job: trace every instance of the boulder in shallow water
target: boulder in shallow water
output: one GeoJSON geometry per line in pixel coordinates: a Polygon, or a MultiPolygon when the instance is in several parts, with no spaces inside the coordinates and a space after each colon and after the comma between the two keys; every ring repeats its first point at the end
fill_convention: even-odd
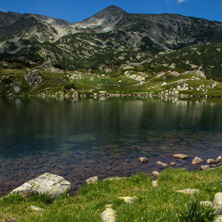
{"type": "Polygon", "coordinates": [[[19,194],[26,197],[32,194],[40,194],[38,195],[46,194],[52,197],[53,198],[65,193],[70,189],[71,185],[71,183],[65,180],[63,177],[56,175],[48,173],[46,173],[42,175],[25,183],[19,187],[13,190],[10,194],[18,193],[19,194]]]}
{"type": "Polygon", "coordinates": [[[199,158],[200,157],[195,157],[192,161],[192,162],[193,165],[197,165],[204,162],[203,159],[199,158]]]}
{"type": "Polygon", "coordinates": [[[156,163],[161,166],[165,168],[168,167],[168,164],[161,162],[162,161],[157,161],[156,163]]]}
{"type": "Polygon", "coordinates": [[[218,162],[222,162],[222,157],[220,156],[218,157],[217,157],[216,161],[218,162]]]}
{"type": "Polygon", "coordinates": [[[207,164],[215,164],[216,162],[216,160],[214,159],[207,159],[207,164]]]}
{"type": "Polygon", "coordinates": [[[185,154],[174,154],[173,156],[174,158],[184,160],[189,158],[189,156],[185,154]]]}
{"type": "Polygon", "coordinates": [[[147,161],[149,160],[145,157],[139,157],[138,159],[143,163],[149,162],[147,161]]]}

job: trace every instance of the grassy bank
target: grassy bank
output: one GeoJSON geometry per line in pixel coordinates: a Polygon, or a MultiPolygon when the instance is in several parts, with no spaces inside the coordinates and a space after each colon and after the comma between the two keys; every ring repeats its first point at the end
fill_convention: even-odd
{"type": "Polygon", "coordinates": [[[200,171],[188,172],[184,169],[173,169],[169,168],[164,170],[158,177],[158,187],[152,187],[152,178],[144,174],[139,174],[132,177],[119,180],[107,181],[100,181],[94,184],[89,184],[82,188],[75,197],[64,195],[56,199],[52,202],[45,196],[40,197],[34,196],[28,199],[24,199],[18,196],[7,197],[0,200],[0,221],[28,221],[37,222],[48,221],[59,222],[63,221],[88,222],[97,222],[102,221],[100,215],[105,209],[105,204],[112,204],[112,208],[116,211],[116,221],[146,221],[155,222],[153,221],[170,222],[178,221],[180,216],[180,212],[185,210],[185,204],[192,200],[190,195],[175,192],[179,190],[188,188],[199,189],[200,192],[193,195],[193,199],[213,201],[215,193],[221,192],[221,184],[222,166],[214,169],[206,171],[200,171]],[[123,196],[137,196],[138,200],[131,204],[127,204],[117,198],[123,196]],[[45,211],[35,212],[31,209],[31,205],[41,207],[45,211]]]}

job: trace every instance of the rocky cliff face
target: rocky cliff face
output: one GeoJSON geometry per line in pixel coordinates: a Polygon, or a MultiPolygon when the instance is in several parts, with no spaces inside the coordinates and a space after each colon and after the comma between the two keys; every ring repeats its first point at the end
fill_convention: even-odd
{"type": "MultiPolygon", "coordinates": [[[[8,13],[0,12],[0,59],[8,61],[21,61],[30,64],[49,64],[64,69],[73,70],[79,68],[93,68],[103,64],[138,62],[146,62],[151,64],[157,61],[164,65],[170,65],[174,63],[174,59],[181,58],[195,68],[204,66],[203,61],[210,55],[216,55],[217,64],[220,59],[221,50],[219,50],[222,39],[222,23],[173,14],[152,15],[148,14],[130,14],[115,6],[111,6],[81,22],[71,24],[63,20],[51,18],[40,15],[12,13],[8,13]],[[202,59],[198,62],[191,57],[189,52],[192,52],[195,45],[197,54],[201,52],[202,59]],[[205,45],[210,53],[204,56],[203,47],[205,45]],[[183,56],[172,57],[179,49],[183,56]],[[186,57],[183,52],[183,48],[187,52],[186,57]]],[[[174,66],[184,69],[185,65],[179,65],[175,62],[174,66]]],[[[212,67],[216,65],[211,64],[212,67]]]]}

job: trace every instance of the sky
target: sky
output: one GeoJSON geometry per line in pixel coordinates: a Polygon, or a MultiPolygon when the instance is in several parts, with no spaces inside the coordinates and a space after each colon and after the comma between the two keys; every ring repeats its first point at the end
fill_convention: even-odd
{"type": "Polygon", "coordinates": [[[83,20],[93,15],[107,7],[111,5],[115,5],[118,6],[124,10],[129,13],[161,14],[162,13],[172,13],[201,18],[207,19],[215,21],[222,21],[222,0],[0,0],[0,10],[6,12],[10,11],[14,12],[25,13],[39,14],[44,15],[55,18],[60,18],[70,22],[78,22],[83,20]]]}

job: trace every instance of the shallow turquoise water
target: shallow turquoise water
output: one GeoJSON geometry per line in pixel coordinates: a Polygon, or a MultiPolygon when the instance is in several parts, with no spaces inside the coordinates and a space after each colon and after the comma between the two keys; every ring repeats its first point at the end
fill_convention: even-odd
{"type": "Polygon", "coordinates": [[[129,176],[138,172],[144,172],[148,174],[154,170],[162,170],[155,162],[161,160],[168,163],[172,161],[176,162],[177,166],[192,169],[191,161],[193,157],[199,156],[205,159],[214,158],[222,154],[222,99],[195,99],[187,100],[167,99],[125,99],[110,98],[106,100],[94,99],[86,99],[77,101],[48,99],[26,98],[14,98],[12,99],[0,99],[0,196],[7,193],[24,182],[41,174],[47,172],[55,173],[63,176],[72,183],[72,193],[81,186],[88,177],[97,175],[101,178],[112,176],[129,176]],[[192,156],[186,162],[173,159],[172,154],[182,152],[192,156]],[[145,156],[149,158],[148,164],[141,164],[137,158],[141,156],[145,156]]]}

